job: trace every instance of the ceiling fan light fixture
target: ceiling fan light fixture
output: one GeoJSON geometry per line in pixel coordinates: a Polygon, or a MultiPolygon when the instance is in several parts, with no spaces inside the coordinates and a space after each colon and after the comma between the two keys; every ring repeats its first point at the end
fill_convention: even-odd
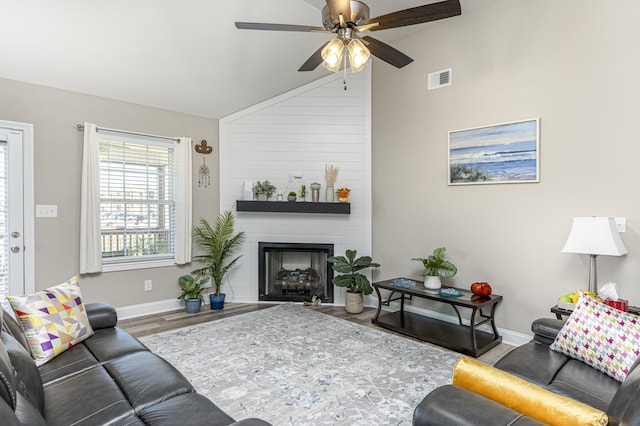
{"type": "Polygon", "coordinates": [[[357,39],[352,39],[347,46],[349,60],[351,69],[353,73],[359,72],[366,67],[369,61],[371,55],[368,49],[361,40],[357,39]]]}
{"type": "Polygon", "coordinates": [[[327,69],[333,72],[338,72],[342,64],[342,60],[344,52],[344,43],[342,39],[338,38],[333,38],[322,50],[321,55],[323,60],[322,65],[327,69]]]}

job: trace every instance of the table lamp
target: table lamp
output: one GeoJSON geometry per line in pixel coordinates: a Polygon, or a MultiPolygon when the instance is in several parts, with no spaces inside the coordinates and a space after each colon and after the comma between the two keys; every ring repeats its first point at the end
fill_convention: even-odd
{"type": "Polygon", "coordinates": [[[589,291],[597,293],[597,267],[596,260],[598,255],[621,256],[628,252],[623,242],[620,237],[614,218],[610,217],[575,217],[572,226],[568,239],[561,251],[566,253],[589,254],[590,258],[589,291]]]}

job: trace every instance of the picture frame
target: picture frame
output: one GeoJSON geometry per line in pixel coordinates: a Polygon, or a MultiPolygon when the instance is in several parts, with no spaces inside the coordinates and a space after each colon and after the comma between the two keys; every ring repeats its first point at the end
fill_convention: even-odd
{"type": "Polygon", "coordinates": [[[500,184],[505,183],[536,183],[540,181],[540,118],[522,120],[448,132],[448,185],[454,185],[500,184]]]}

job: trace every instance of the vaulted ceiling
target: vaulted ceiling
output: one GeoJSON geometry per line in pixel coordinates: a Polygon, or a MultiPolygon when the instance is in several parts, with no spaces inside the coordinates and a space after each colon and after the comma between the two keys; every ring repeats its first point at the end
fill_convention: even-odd
{"type": "MultiPolygon", "coordinates": [[[[41,0],[19,1],[1,0],[2,19],[0,25],[0,77],[90,94],[213,118],[219,118],[327,75],[328,71],[321,67],[312,72],[297,72],[298,68],[319,46],[330,38],[329,34],[267,31],[237,30],[234,21],[264,22],[322,26],[320,9],[327,3],[323,0],[100,0],[88,2],[84,0],[41,0]]],[[[367,0],[372,17],[407,8],[434,2],[436,0],[367,0]]],[[[394,40],[433,25],[447,24],[445,20],[436,22],[377,32],[374,37],[393,45],[394,40]]],[[[463,13],[491,0],[461,0],[463,13]]]]}

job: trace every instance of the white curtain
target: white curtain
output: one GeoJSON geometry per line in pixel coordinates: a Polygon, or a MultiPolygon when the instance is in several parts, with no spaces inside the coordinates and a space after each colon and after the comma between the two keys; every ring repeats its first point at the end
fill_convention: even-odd
{"type": "Polygon", "coordinates": [[[96,125],[84,122],[84,129],[83,159],[82,174],[81,197],[80,232],[80,274],[102,272],[102,264],[100,214],[100,180],[98,135],[96,125]]]}
{"type": "Polygon", "coordinates": [[[175,174],[176,193],[175,212],[175,264],[185,264],[191,262],[192,254],[191,252],[192,246],[192,169],[191,138],[181,137],[174,144],[174,149],[176,169],[175,174]]]}

